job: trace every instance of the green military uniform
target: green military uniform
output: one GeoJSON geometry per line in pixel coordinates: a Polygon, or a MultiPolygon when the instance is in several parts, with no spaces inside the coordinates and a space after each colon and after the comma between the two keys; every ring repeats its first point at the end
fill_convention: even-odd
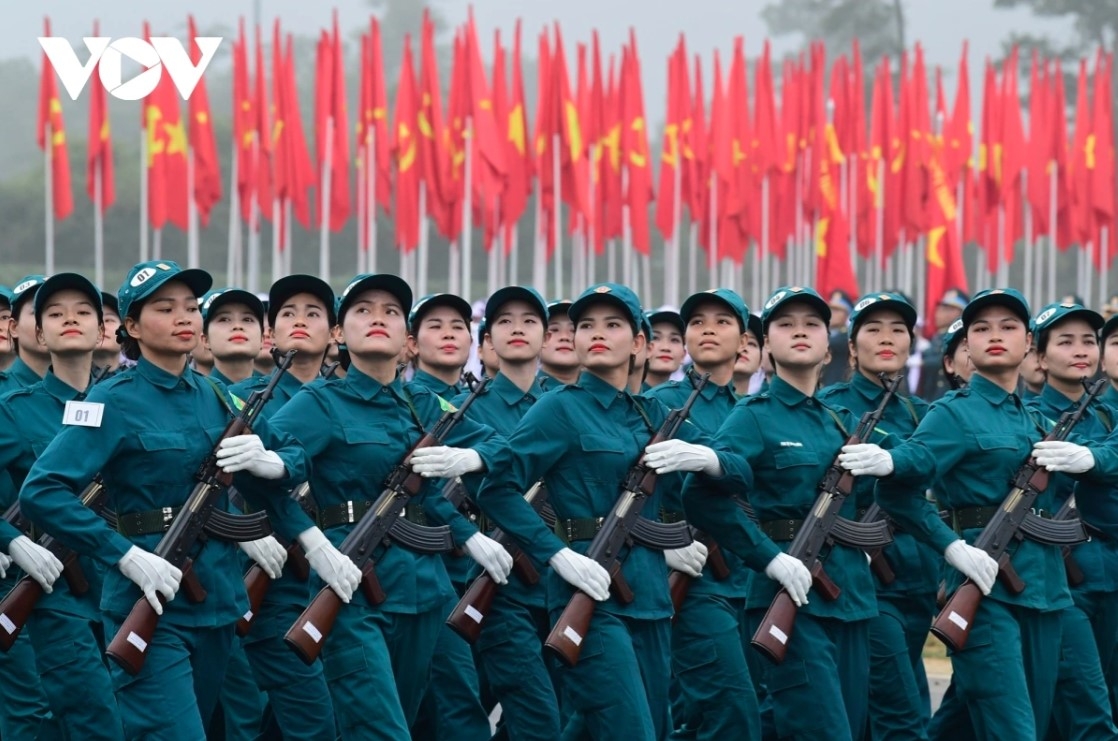
{"type": "MultiPolygon", "coordinates": [[[[795,531],[816,500],[818,485],[856,421],[847,411],[831,407],[803,394],[776,374],[765,393],[748,397],[736,406],[717,433],[716,446],[724,477],[691,476],[682,496],[688,520],[745,561],[748,566],[760,572],[791,542],[795,531]],[[754,522],[734,503],[733,495],[746,495],[760,524],[754,522]]],[[[868,621],[877,615],[875,587],[863,552],[836,544],[824,560],[825,569],[842,593],[830,603],[811,591],[808,604],[799,608],[794,634],[789,638],[784,663],[765,667],[764,683],[777,737],[792,739],[860,739],[865,729],[867,709],[865,674],[869,664],[868,621]]],[[[759,575],[750,580],[746,605],[752,630],[756,628],[780,587],[777,582],[759,575]]],[[[762,319],[767,329],[769,318],[788,302],[808,302],[829,322],[830,309],[812,289],[787,288],[776,291],[766,304],[762,319]]],[[[855,496],[845,501],[843,517],[856,517],[855,496]]]]}
{"type": "MultiPolygon", "coordinates": [[[[425,690],[436,639],[445,617],[443,609],[453,592],[440,557],[420,555],[396,544],[377,553],[377,575],[388,599],[374,607],[359,590],[340,612],[330,638],[325,643],[321,655],[342,737],[406,739],[425,690]]],[[[321,519],[352,505],[355,515],[379,495],[387,475],[450,405],[419,386],[405,388],[399,378],[384,386],[351,364],[345,378],[310,383],[271,419],[275,427],[300,439],[314,465],[310,481],[321,519]]],[[[500,469],[508,458],[504,440],[484,426],[465,420],[454,429],[444,444],[475,448],[489,469],[500,469]]],[[[342,313],[346,310],[345,296],[359,295],[365,287],[382,287],[394,293],[408,311],[411,291],[396,276],[362,275],[353,281],[343,296],[342,313]]],[[[428,485],[418,498],[428,518],[445,523],[458,513],[428,485]]],[[[340,518],[330,517],[323,528],[332,542],[339,545],[354,527],[340,518]]],[[[477,474],[464,477],[476,481],[477,474]]]]}
{"type": "MultiPolygon", "coordinates": [[[[0,652],[0,675],[5,678],[0,684],[0,734],[4,739],[33,740],[50,731],[54,726],[48,700],[39,677],[33,645],[30,640],[17,640],[7,653],[0,652]]],[[[17,357],[6,371],[0,371],[0,396],[37,384],[42,380],[21,358],[17,357]]],[[[46,278],[40,274],[23,277],[9,296],[13,319],[22,304],[31,300],[46,278]]],[[[18,481],[13,481],[8,471],[0,470],[0,503],[5,509],[13,503],[18,493],[18,481]]],[[[6,578],[0,580],[0,587],[5,593],[13,587],[21,574],[13,565],[6,578]]]]}
{"type": "MultiPolygon", "coordinates": [[[[749,648],[745,607],[751,570],[733,553],[722,551],[731,576],[721,581],[714,577],[708,564],[701,579],[695,580],[681,609],[674,617],[672,628],[672,668],[677,696],[673,697],[672,718],[676,738],[757,738],[761,736],[759,707],[749,663],[752,652],[749,648]]],[[[738,402],[732,385],[719,386],[709,381],[692,408],[690,422],[712,438],[738,402]]],[[[737,316],[743,334],[748,327],[749,309],[739,295],[727,289],[718,289],[689,296],[680,308],[681,324],[686,322],[702,302],[712,300],[726,305],[737,316]]],[[[692,381],[686,379],[662,384],[648,395],[670,408],[681,408],[693,390],[692,381]]],[[[663,495],[663,520],[672,522],[684,518],[681,486],[670,486],[683,481],[666,478],[658,487],[663,495]]]]}
{"type": "MultiPolygon", "coordinates": [[[[488,715],[481,703],[479,680],[472,650],[453,630],[444,625],[439,631],[434,653],[441,658],[432,664],[429,684],[412,734],[414,738],[485,740],[491,736],[488,715]]],[[[449,614],[454,607],[468,580],[472,561],[464,552],[441,554],[455,593],[447,602],[444,613],[449,614]]],[[[448,384],[423,370],[417,370],[408,386],[427,389],[447,402],[460,395],[464,390],[461,384],[448,384]]],[[[463,515],[454,517],[455,542],[462,543],[478,530],[463,515]]]]}
{"type": "MultiPolygon", "coordinates": [[[[141,358],[134,370],[97,385],[86,400],[105,407],[99,427],[65,426],[31,469],[20,495],[23,512],[45,530],[107,568],[100,601],[106,635],[114,635],[141,594],[135,584],[114,567],[133,545],[151,552],[162,538],[162,528],[139,528],[128,535],[113,530],[92,511],[75,505],[74,496],[100,471],[107,491],[107,506],[121,515],[146,513],[150,521],[154,512],[181,505],[194,487],[196,466],[211,452],[237,403],[226,391],[188,368],[180,375],[172,374],[141,358]]],[[[193,570],[209,595],[198,605],[179,597],[166,605],[142,670],[134,677],[115,665],[109,668],[127,737],[201,738],[220,691],[234,623],[248,609],[236,545],[211,538],[193,554],[193,570]]],[[[121,290],[122,312],[131,302],[145,298],[169,280],[182,280],[198,294],[210,283],[203,271],[183,271],[167,260],[136,265],[121,290]]],[[[255,503],[266,507],[277,531],[294,538],[282,496],[277,496],[290,481],[263,482],[243,473],[234,475],[234,485],[255,503]]],[[[263,418],[253,424],[264,445],[278,454],[295,480],[306,477],[305,455],[292,439],[273,435],[263,418]]]]}
{"type": "MultiPolygon", "coordinates": [[[[897,578],[888,586],[876,580],[879,615],[871,620],[869,628],[870,654],[869,728],[872,739],[919,738],[925,734],[930,714],[930,698],[923,661],[923,649],[927,636],[929,623],[935,613],[935,594],[938,587],[941,557],[904,530],[895,530],[893,543],[884,549],[884,555],[897,578]]],[[[825,388],[816,396],[824,403],[846,409],[858,416],[877,408],[884,393],[881,384],[856,368],[851,380],[825,388]]],[[[886,408],[879,429],[900,440],[912,435],[929,406],[921,398],[897,394],[886,408]]],[[[915,309],[897,293],[870,294],[855,306],[849,320],[851,338],[856,328],[876,311],[891,310],[899,312],[911,331],[916,319],[915,309]]],[[[872,492],[864,489],[857,508],[860,513],[872,503],[872,492]]],[[[923,490],[914,490],[912,496],[924,497],[923,490]]]]}
{"type": "MultiPolygon", "coordinates": [[[[85,556],[78,561],[90,588],[81,597],[71,592],[65,579],[58,579],[53,586],[53,591],[40,599],[27,626],[28,640],[18,640],[7,656],[25,654],[33,665],[19,668],[33,678],[38,676],[32,687],[41,684],[54,718],[48,725],[58,727],[67,738],[118,739],[123,737],[123,730],[107,668],[102,657],[104,646],[99,604],[104,566],[85,556]]],[[[37,457],[49,444],[62,425],[64,407],[67,401],[82,401],[86,396],[48,372],[43,381],[5,395],[0,403],[0,470],[7,471],[18,489],[37,457]]],[[[0,521],[0,548],[6,551],[14,538],[22,534],[6,521],[0,521]]],[[[13,572],[1,587],[7,592],[19,578],[13,572]]],[[[6,508],[14,502],[16,490],[2,504],[6,508]]],[[[11,737],[20,738],[27,735],[12,728],[11,737]]],[[[19,676],[8,675],[6,682],[19,681],[19,676]]],[[[0,728],[0,733],[9,738],[9,728],[0,728]]],[[[47,736],[40,730],[39,738],[47,736]]]]}
{"type": "MultiPolygon", "coordinates": [[[[1057,475],[1038,508],[1054,513],[1074,493],[1080,518],[1091,527],[1092,539],[1072,549],[1072,555],[1084,573],[1085,581],[1071,589],[1074,605],[1061,612],[1061,652],[1053,714],[1053,729],[1061,739],[1116,738],[1118,733],[1114,723],[1104,670],[1109,667],[1100,661],[1102,656],[1112,657],[1118,644],[1118,540],[1118,492],[1113,485],[1084,482],[1077,484],[1067,476],[1057,475]]],[[[1102,443],[1114,429],[1114,414],[1099,399],[1075,427],[1075,435],[1085,441],[1102,443]]],[[[1088,320],[1096,331],[1103,325],[1102,316],[1079,305],[1071,304],[1055,304],[1045,307],[1037,317],[1036,332],[1047,332],[1065,319],[1077,316],[1088,320]]],[[[1052,421],[1076,407],[1077,403],[1047,384],[1029,407],[1052,421]]]]}
{"type": "MultiPolygon", "coordinates": [[[[1007,392],[976,372],[967,389],[952,392],[932,408],[910,439],[892,452],[894,475],[878,481],[878,501],[907,530],[942,552],[960,536],[972,543],[982,527],[960,527],[958,533],[944,523],[928,503],[912,495],[912,489],[939,478],[939,505],[953,512],[954,523],[980,521],[983,509],[1002,503],[1015,470],[1029,457],[1033,444],[1045,435],[1046,420],[1027,411],[1018,396],[1007,392]]],[[[1061,647],[1050,638],[1060,634],[1061,613],[1072,605],[1059,548],[1025,539],[1009,550],[1015,569],[1028,588],[1014,596],[998,581],[979,607],[965,649],[952,655],[956,696],[966,705],[979,738],[1033,738],[1044,734],[1050,721],[1061,647]]],[[[981,292],[969,305],[963,316],[965,326],[984,305],[1006,305],[1027,320],[1029,308],[1018,292],[1009,289],[981,292]]],[[[1114,467],[1113,453],[1099,449],[1090,479],[1108,476],[1114,467]]],[[[962,582],[958,571],[948,570],[946,587],[949,594],[962,582]]]]}
{"type": "MultiPolygon", "coordinates": [[[[253,620],[251,631],[239,642],[255,683],[251,688],[265,694],[285,740],[330,738],[336,731],[335,716],[321,661],[308,666],[284,644],[283,637],[311,599],[310,583],[294,576],[288,564],[279,578],[272,581],[253,620]]],[[[274,416],[303,386],[299,379],[287,372],[275,387],[273,396],[260,413],[266,418],[274,416]]],[[[246,399],[255,391],[263,389],[270,381],[271,376],[259,376],[241,382],[230,389],[238,397],[246,399]]],[[[308,528],[312,524],[308,519],[304,523],[308,528]]]]}

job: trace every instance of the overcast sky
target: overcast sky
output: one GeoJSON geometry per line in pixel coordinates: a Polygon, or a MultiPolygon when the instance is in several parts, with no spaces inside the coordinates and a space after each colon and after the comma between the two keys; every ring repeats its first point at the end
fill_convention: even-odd
{"type": "MultiPolygon", "coordinates": [[[[490,52],[493,29],[500,28],[509,40],[518,15],[533,39],[538,30],[555,19],[560,21],[568,49],[568,64],[574,66],[574,42],[589,41],[591,31],[598,28],[605,52],[621,48],[631,25],[636,28],[642,61],[647,115],[653,121],[663,118],[667,58],[680,33],[685,33],[690,51],[704,55],[704,75],[709,75],[711,53],[716,47],[728,56],[735,35],[744,35],[748,57],[758,55],[767,30],[759,14],[766,0],[684,0],[644,0],[637,2],[566,0],[545,2],[516,0],[474,0],[473,5],[486,54],[490,52]]],[[[96,4],[75,0],[41,0],[35,3],[6,2],[0,40],[5,56],[25,54],[38,59],[40,52],[35,38],[41,34],[44,14],[52,18],[53,34],[74,39],[91,32],[94,17],[100,18],[102,34],[114,37],[140,35],[142,20],[151,21],[153,34],[181,33],[187,12],[194,14],[200,26],[223,23],[233,28],[239,15],[253,16],[253,0],[192,0],[188,2],[138,3],[125,0],[102,0],[96,4]]],[[[950,71],[957,67],[962,41],[969,38],[972,103],[977,118],[983,57],[999,55],[1001,41],[1014,31],[1045,33],[1064,39],[1070,31],[1067,23],[1039,20],[1026,10],[994,10],[992,0],[907,0],[905,4],[908,43],[918,40],[925,46],[929,75],[937,64],[950,71]]],[[[335,0],[321,3],[302,0],[260,0],[261,13],[268,26],[277,14],[287,29],[306,32],[329,25],[331,9],[337,7],[344,30],[366,25],[371,10],[365,0],[335,0]]],[[[435,3],[453,25],[465,21],[469,4],[464,0],[443,0],[435,3]]],[[[787,37],[775,44],[777,54],[796,48],[799,40],[787,37]]],[[[945,77],[948,95],[953,98],[955,81],[953,74],[945,77]]],[[[524,45],[534,53],[535,40],[524,45]]]]}

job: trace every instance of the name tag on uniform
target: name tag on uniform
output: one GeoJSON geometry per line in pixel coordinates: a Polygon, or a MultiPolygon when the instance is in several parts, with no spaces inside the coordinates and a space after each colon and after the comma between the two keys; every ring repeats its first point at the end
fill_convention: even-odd
{"type": "Polygon", "coordinates": [[[82,426],[100,428],[104,409],[104,403],[77,401],[66,401],[62,424],[69,425],[82,426]]]}

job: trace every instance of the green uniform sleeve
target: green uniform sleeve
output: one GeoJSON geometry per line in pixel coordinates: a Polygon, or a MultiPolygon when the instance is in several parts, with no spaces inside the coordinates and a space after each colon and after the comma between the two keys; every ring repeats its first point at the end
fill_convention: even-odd
{"type": "Polygon", "coordinates": [[[882,508],[908,532],[941,552],[960,537],[941,520],[934,505],[914,492],[921,492],[944,471],[948,471],[959,462],[967,451],[966,439],[958,433],[967,429],[948,404],[936,404],[930,410],[911,437],[890,450],[895,470],[890,476],[878,480],[874,495],[882,508]]]}
{"type": "Polygon", "coordinates": [[[113,459],[122,440],[129,439],[137,434],[126,422],[125,405],[111,403],[112,399],[98,396],[96,387],[90,397],[90,401],[104,401],[105,407],[101,427],[64,426],[32,467],[21,490],[19,500],[26,516],[65,545],[81,554],[96,559],[109,566],[114,566],[133,545],[128,539],[111,528],[100,516],[77,501],[77,497],[94,477],[113,459]]]}
{"type": "Polygon", "coordinates": [[[722,476],[717,478],[704,475],[692,475],[687,478],[683,492],[683,503],[687,520],[700,529],[708,533],[722,546],[739,556],[753,569],[762,570],[781,550],[738,505],[734,495],[746,497],[754,482],[750,460],[765,454],[762,434],[754,415],[747,405],[738,404],[731,412],[716,435],[714,448],[722,468],[722,476]]]}
{"type": "Polygon", "coordinates": [[[282,480],[264,480],[242,471],[234,476],[234,482],[237,488],[253,506],[264,509],[273,528],[289,541],[294,540],[298,534],[313,526],[313,522],[299,504],[290,497],[290,491],[293,486],[306,480],[309,475],[309,464],[306,452],[298,440],[291,434],[276,427],[262,416],[253,423],[253,432],[259,436],[265,448],[276,453],[284,463],[286,474],[282,480]]]}
{"type": "Polygon", "coordinates": [[[571,430],[578,428],[568,421],[562,397],[555,395],[545,395],[524,416],[508,440],[509,464],[496,468],[490,467],[477,496],[478,506],[506,532],[539,564],[544,564],[566,545],[547,526],[523,496],[557,462],[565,455],[570,454],[571,430]]]}

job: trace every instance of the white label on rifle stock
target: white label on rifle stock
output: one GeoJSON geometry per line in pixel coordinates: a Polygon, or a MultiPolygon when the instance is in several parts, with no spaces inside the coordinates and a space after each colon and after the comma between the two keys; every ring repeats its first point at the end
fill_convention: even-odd
{"type": "Polygon", "coordinates": [[[788,635],[777,626],[772,624],[769,629],[770,635],[774,637],[777,641],[783,645],[786,645],[788,640],[788,635]]]}
{"type": "Polygon", "coordinates": [[[253,617],[254,613],[251,609],[245,612],[242,618],[246,621],[251,621],[253,617]]]}
{"type": "Polygon", "coordinates": [[[948,616],[948,619],[962,630],[966,631],[968,627],[968,621],[953,610],[948,616]]]}
{"type": "Polygon", "coordinates": [[[563,633],[576,647],[581,645],[582,637],[579,633],[569,626],[564,628],[563,633]]]}
{"type": "Polygon", "coordinates": [[[316,644],[321,642],[322,638],[322,634],[312,623],[306,622],[303,626],[303,631],[309,635],[316,644]]]}
{"type": "Polygon", "coordinates": [[[16,632],[17,628],[13,621],[5,614],[0,614],[0,625],[10,636],[16,632]]]}
{"type": "Polygon", "coordinates": [[[138,649],[141,653],[145,652],[148,645],[145,640],[134,632],[130,631],[127,637],[127,641],[138,649]]]}
{"type": "Polygon", "coordinates": [[[472,619],[475,623],[479,624],[484,620],[484,615],[478,610],[471,605],[467,605],[464,611],[467,616],[472,619]]]}

